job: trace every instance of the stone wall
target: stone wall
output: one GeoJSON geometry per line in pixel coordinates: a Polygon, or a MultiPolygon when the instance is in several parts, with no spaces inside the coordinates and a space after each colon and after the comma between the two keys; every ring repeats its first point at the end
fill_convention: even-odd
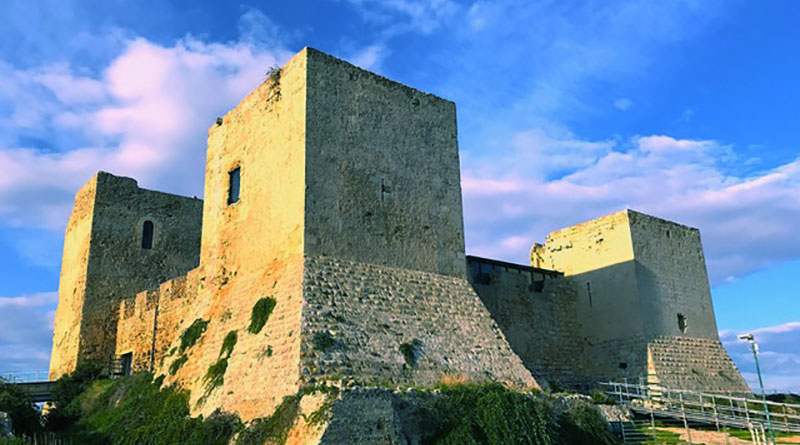
{"type": "Polygon", "coordinates": [[[676,337],[669,337],[665,336],[651,340],[648,346],[648,369],[651,381],[666,387],[706,392],[745,394],[752,393],[719,341],[704,338],[676,337]]]}
{"type": "Polygon", "coordinates": [[[59,285],[59,303],[56,311],[52,351],[50,361],[50,379],[54,380],[76,368],[79,353],[80,337],[91,235],[98,174],[92,178],[76,193],[74,206],[66,228],[59,285]]]}
{"type": "Polygon", "coordinates": [[[306,202],[306,256],[318,255],[455,276],[464,278],[464,239],[455,104],[451,102],[389,80],[317,51],[308,48],[306,144],[307,155],[306,202]]]}
{"type": "Polygon", "coordinates": [[[710,292],[708,277],[699,230],[640,213],[630,211],[629,216],[634,253],[636,260],[638,286],[642,304],[643,323],[651,335],[699,337],[717,341],[718,334],[710,292]],[[683,317],[683,325],[679,325],[678,316],[683,317]]]}
{"type": "Polygon", "coordinates": [[[132,353],[132,371],[155,371],[156,366],[162,366],[169,353],[169,348],[191,310],[197,303],[199,279],[202,274],[201,269],[194,269],[187,274],[161,284],[158,288],[144,291],[122,301],[119,307],[119,322],[117,330],[116,355],[132,353]]]}
{"type": "Polygon", "coordinates": [[[535,381],[512,350],[499,328],[465,279],[425,272],[394,268],[325,257],[306,258],[304,278],[302,377],[307,382],[336,376],[371,383],[432,385],[448,378],[463,378],[474,381],[502,381],[521,386],[536,386],[535,381]],[[315,337],[325,332],[332,340],[331,347],[321,350],[315,337]],[[413,349],[414,361],[410,362],[404,357],[402,344],[413,345],[415,340],[421,342],[413,349]]]}
{"type": "Polygon", "coordinates": [[[81,202],[76,206],[65,243],[62,279],[59,290],[60,300],[55,323],[54,350],[50,377],[55,378],[72,370],[77,363],[83,360],[106,361],[115,350],[118,306],[122,299],[141,291],[152,288],[169,279],[182,275],[199,264],[202,200],[163,193],[139,188],[135,180],[100,172],[80,191],[78,198],[81,202]],[[147,220],[153,224],[152,245],[147,248],[143,246],[143,226],[147,220]]]}
{"type": "Polygon", "coordinates": [[[587,384],[583,361],[584,338],[580,336],[580,327],[576,318],[577,293],[569,280],[555,277],[547,277],[539,291],[527,275],[496,269],[489,274],[488,284],[471,280],[471,284],[503,332],[512,348],[540,384],[551,384],[557,387],[581,387],[587,384]]]}

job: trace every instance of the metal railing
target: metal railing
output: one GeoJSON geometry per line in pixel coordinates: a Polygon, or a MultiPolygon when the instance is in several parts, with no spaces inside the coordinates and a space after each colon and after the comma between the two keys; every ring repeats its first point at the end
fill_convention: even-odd
{"type": "Polygon", "coordinates": [[[4,372],[0,372],[0,380],[10,383],[26,383],[45,382],[49,381],[49,371],[40,371],[22,371],[4,372]]]}
{"type": "Polygon", "coordinates": [[[615,382],[600,383],[610,395],[621,405],[625,405],[635,412],[653,417],[669,418],[682,421],[688,431],[688,423],[714,425],[718,431],[722,428],[732,428],[749,430],[754,439],[758,437],[765,437],[763,433],[768,428],[767,415],[768,410],[773,430],[777,432],[800,433],[800,405],[765,401],[761,399],[674,389],[651,384],[638,384],[615,382]]]}

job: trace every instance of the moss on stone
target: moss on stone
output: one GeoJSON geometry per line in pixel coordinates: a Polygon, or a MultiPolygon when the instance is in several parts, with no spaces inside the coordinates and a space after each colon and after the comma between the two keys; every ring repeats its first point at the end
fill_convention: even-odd
{"type": "Polygon", "coordinates": [[[218,387],[224,385],[224,376],[227,370],[228,365],[228,361],[238,340],[238,334],[236,329],[228,332],[223,341],[217,361],[209,367],[204,378],[206,394],[208,394],[218,387]]]}
{"type": "Polygon", "coordinates": [[[178,351],[181,354],[196,344],[196,343],[205,332],[209,323],[209,321],[201,319],[197,319],[180,335],[180,340],[181,342],[178,351]]]}
{"type": "Polygon", "coordinates": [[[417,363],[421,350],[423,343],[418,339],[414,339],[410,342],[402,343],[399,348],[400,352],[401,352],[406,363],[410,367],[415,367],[417,363]]]}
{"type": "Polygon", "coordinates": [[[251,319],[248,329],[250,333],[256,334],[260,332],[267,322],[276,305],[276,300],[271,297],[266,297],[258,300],[252,308],[251,319]]]}
{"type": "Polygon", "coordinates": [[[182,355],[175,359],[171,364],[169,368],[169,375],[175,375],[179,369],[181,369],[186,362],[188,362],[188,357],[186,354],[182,354],[182,355]]]}
{"type": "Polygon", "coordinates": [[[315,349],[321,352],[326,352],[334,346],[336,342],[333,336],[330,332],[326,331],[318,331],[313,334],[311,341],[315,349]]]}

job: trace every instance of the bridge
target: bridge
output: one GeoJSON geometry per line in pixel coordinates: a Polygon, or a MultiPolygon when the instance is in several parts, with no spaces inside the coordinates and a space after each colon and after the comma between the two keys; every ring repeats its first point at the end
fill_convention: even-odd
{"type": "Polygon", "coordinates": [[[653,437],[657,428],[656,419],[670,421],[684,428],[691,441],[691,426],[703,426],[721,431],[728,429],[739,429],[749,431],[754,443],[769,443],[768,437],[778,432],[800,434],[800,405],[767,401],[758,398],[682,390],[667,388],[652,384],[636,384],[617,382],[601,383],[607,394],[613,397],[618,405],[624,406],[641,419],[648,420],[632,421],[630,425],[621,425],[621,432],[624,443],[635,443],[649,440],[648,436],[643,435],[641,431],[650,429],[653,437]]]}
{"type": "Polygon", "coordinates": [[[0,381],[12,384],[26,392],[34,403],[48,402],[53,400],[53,393],[56,383],[49,380],[49,371],[30,371],[28,372],[6,372],[0,373],[0,381]]]}

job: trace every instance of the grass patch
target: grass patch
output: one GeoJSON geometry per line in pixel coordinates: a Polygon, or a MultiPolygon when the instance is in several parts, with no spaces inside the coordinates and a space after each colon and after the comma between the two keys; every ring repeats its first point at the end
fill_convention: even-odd
{"type": "Polygon", "coordinates": [[[251,319],[248,329],[250,333],[256,334],[260,332],[267,322],[276,305],[276,300],[271,297],[266,297],[258,300],[252,308],[251,319]]]}
{"type": "Polygon", "coordinates": [[[218,360],[208,368],[207,372],[204,379],[206,390],[206,395],[210,394],[216,388],[224,384],[224,376],[227,370],[228,365],[228,361],[238,340],[238,332],[234,330],[228,333],[224,339],[219,355],[218,360]]]}
{"type": "Polygon", "coordinates": [[[178,351],[181,354],[196,344],[196,343],[205,332],[209,323],[210,322],[202,319],[197,319],[180,335],[180,345],[178,351]]]}
{"type": "Polygon", "coordinates": [[[592,403],[599,405],[612,405],[616,404],[616,400],[611,396],[605,392],[599,389],[591,390],[590,398],[591,396],[592,403]]]}
{"type": "Polygon", "coordinates": [[[188,357],[186,354],[182,354],[182,355],[174,360],[171,364],[169,368],[169,375],[175,375],[178,371],[178,370],[182,368],[185,363],[188,362],[188,357]]]}
{"type": "Polygon", "coordinates": [[[81,419],[61,434],[62,438],[84,445],[125,445],[136,444],[169,445],[227,445],[235,433],[243,428],[238,416],[217,411],[207,418],[200,417],[194,418],[189,416],[188,392],[169,387],[161,388],[152,379],[150,374],[143,373],[110,381],[99,381],[94,383],[79,397],[70,406],[81,413],[81,419]]]}
{"type": "Polygon", "coordinates": [[[318,331],[313,334],[311,341],[313,346],[317,350],[321,352],[326,352],[334,346],[336,342],[333,336],[330,332],[326,331],[318,331]]]}
{"type": "Polygon", "coordinates": [[[615,444],[616,440],[596,407],[584,400],[556,398],[541,393],[535,394],[516,392],[498,384],[478,385],[465,384],[438,388],[438,392],[423,392],[416,403],[421,407],[417,415],[417,425],[428,436],[423,438],[422,443],[436,445],[494,445],[541,444],[545,445],[562,444],[615,444]]]}
{"type": "Polygon", "coordinates": [[[421,354],[421,349],[423,344],[419,339],[414,339],[410,342],[403,343],[398,347],[406,363],[410,367],[416,367],[418,359],[421,354]]]}

